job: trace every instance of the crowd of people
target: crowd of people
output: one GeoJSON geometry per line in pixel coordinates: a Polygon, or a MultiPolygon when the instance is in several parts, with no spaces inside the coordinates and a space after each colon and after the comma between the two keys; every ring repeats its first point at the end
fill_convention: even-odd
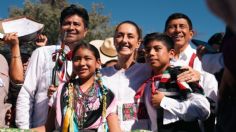
{"type": "MultiPolygon", "coordinates": [[[[143,131],[166,132],[227,132],[234,130],[235,112],[234,114],[235,104],[235,61],[231,64],[234,55],[235,29],[234,24],[223,16],[220,9],[211,0],[207,0],[209,7],[227,22],[227,30],[223,33],[217,33],[210,38],[207,45],[195,45],[191,41],[195,35],[192,21],[188,16],[182,13],[174,13],[167,17],[163,33],[155,32],[146,34],[143,38],[141,29],[135,22],[128,20],[120,22],[115,28],[114,35],[104,40],[94,40],[88,43],[83,41],[89,29],[89,16],[86,9],[75,5],[70,5],[62,10],[60,20],[60,38],[58,44],[46,46],[48,37],[39,33],[36,43],[39,47],[24,59],[21,51],[17,33],[9,33],[4,35],[3,41],[10,46],[11,58],[9,66],[4,56],[0,55],[1,66],[0,71],[0,89],[2,94],[0,98],[0,131],[15,129],[30,130],[42,132],[46,131],[50,132],[55,131],[71,132],[86,131],[107,131],[116,132],[143,131]],[[214,53],[208,51],[208,47],[214,49],[214,53]]],[[[236,20],[232,14],[232,20],[236,20]]]]}

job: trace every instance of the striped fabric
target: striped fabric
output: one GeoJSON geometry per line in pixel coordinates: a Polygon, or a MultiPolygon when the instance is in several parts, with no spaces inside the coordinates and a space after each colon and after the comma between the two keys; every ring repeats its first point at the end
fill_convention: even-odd
{"type": "Polygon", "coordinates": [[[59,84],[59,82],[64,82],[69,81],[70,77],[70,75],[67,70],[68,68],[68,62],[71,61],[72,57],[72,51],[67,52],[69,53],[64,53],[66,52],[62,49],[60,49],[56,51],[52,54],[52,59],[55,63],[55,65],[53,69],[52,78],[52,84],[55,84],[53,85],[58,86],[59,84]]]}
{"type": "Polygon", "coordinates": [[[197,93],[204,94],[202,87],[196,82],[189,83],[177,81],[177,75],[178,75],[182,72],[180,68],[181,67],[171,67],[167,68],[163,73],[164,74],[155,75],[143,83],[136,93],[135,98],[135,99],[139,99],[142,97],[145,90],[147,84],[150,83],[151,83],[151,88],[152,94],[154,94],[156,90],[157,90],[164,93],[165,95],[166,96],[174,98],[183,100],[186,99],[188,94],[191,93],[197,93]]]}

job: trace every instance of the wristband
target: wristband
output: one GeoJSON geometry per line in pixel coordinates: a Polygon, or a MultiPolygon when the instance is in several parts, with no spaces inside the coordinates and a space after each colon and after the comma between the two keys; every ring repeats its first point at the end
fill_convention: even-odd
{"type": "Polygon", "coordinates": [[[12,56],[11,58],[15,59],[20,58],[21,58],[20,54],[19,56],[12,56]]]}

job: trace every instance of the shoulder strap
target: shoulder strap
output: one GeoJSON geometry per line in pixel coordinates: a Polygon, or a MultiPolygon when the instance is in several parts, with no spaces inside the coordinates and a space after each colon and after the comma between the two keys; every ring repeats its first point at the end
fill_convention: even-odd
{"type": "Polygon", "coordinates": [[[189,66],[193,68],[194,61],[197,56],[194,52],[191,57],[189,62],[189,66]]]}

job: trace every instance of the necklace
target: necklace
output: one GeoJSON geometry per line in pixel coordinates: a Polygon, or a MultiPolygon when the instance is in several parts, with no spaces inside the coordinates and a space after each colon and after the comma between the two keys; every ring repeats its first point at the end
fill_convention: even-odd
{"type": "Polygon", "coordinates": [[[98,96],[99,95],[98,93],[99,87],[97,83],[93,83],[93,85],[87,91],[83,92],[80,86],[79,86],[78,83],[74,84],[75,91],[74,94],[75,99],[74,104],[74,109],[77,114],[77,118],[78,124],[80,128],[83,128],[83,125],[86,120],[87,114],[87,112],[97,110],[99,107],[101,103],[100,104],[100,100],[98,96]]]}
{"type": "Polygon", "coordinates": [[[94,104],[95,102],[98,98],[98,93],[97,95],[99,87],[98,86],[95,82],[91,87],[92,88],[87,89],[89,90],[85,92],[82,91],[81,87],[80,87],[77,85],[75,85],[75,92],[76,90],[75,96],[79,104],[83,104],[84,107],[85,105],[86,111],[92,111],[97,109],[96,107],[92,107],[94,106],[90,104],[94,104]]]}
{"type": "Polygon", "coordinates": [[[83,92],[80,87],[79,84],[80,84],[78,79],[76,80],[71,80],[67,85],[65,93],[63,95],[63,101],[65,105],[63,106],[65,113],[63,113],[63,119],[64,117],[63,126],[63,131],[67,131],[70,130],[74,131],[74,128],[78,129],[84,129],[86,121],[88,121],[91,119],[88,119],[87,114],[91,111],[91,114],[96,113],[92,112],[93,111],[98,110],[101,106],[102,112],[100,116],[101,116],[101,122],[105,122],[106,121],[107,97],[108,90],[107,89],[103,84],[102,82],[100,70],[97,70],[95,76],[95,80],[92,86],[92,87],[87,90],[89,92],[83,92]]]}

